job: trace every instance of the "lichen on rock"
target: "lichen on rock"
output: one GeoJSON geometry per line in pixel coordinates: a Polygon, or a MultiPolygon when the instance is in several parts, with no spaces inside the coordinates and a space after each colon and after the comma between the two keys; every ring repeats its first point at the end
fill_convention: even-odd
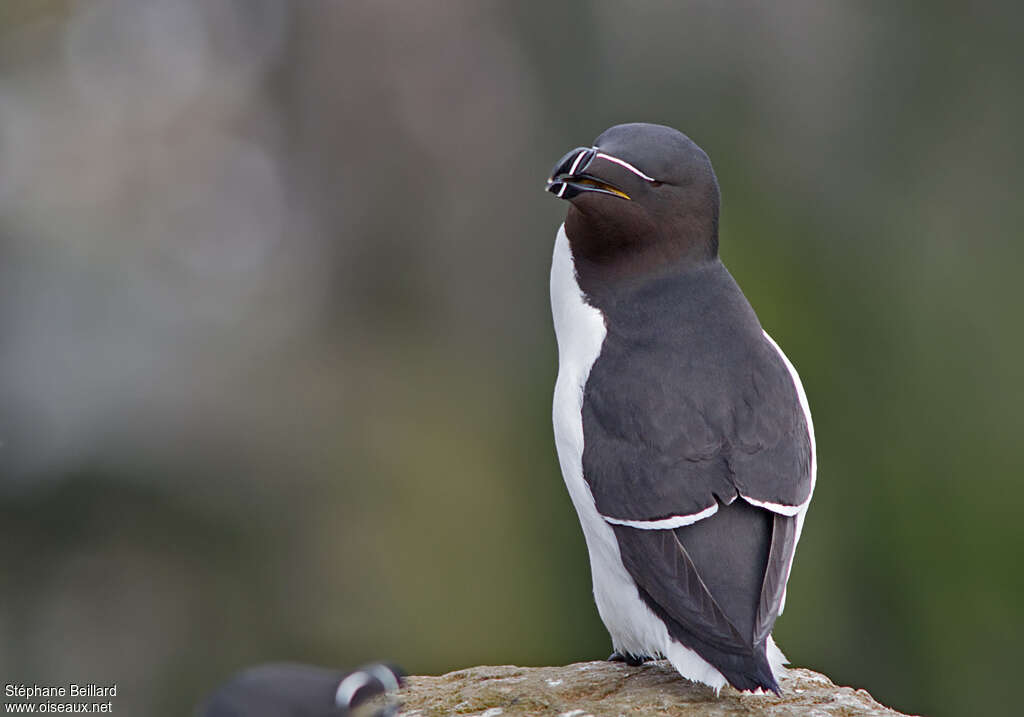
{"type": "Polygon", "coordinates": [[[621,663],[597,661],[550,667],[483,666],[459,670],[440,676],[412,676],[398,696],[401,703],[400,717],[436,717],[454,715],[465,717],[513,717],[521,715],[550,715],[554,717],[600,717],[638,714],[711,717],[729,715],[812,716],[816,717],[857,715],[897,717],[901,714],[876,702],[865,690],[836,686],[827,677],[806,669],[788,669],[780,681],[783,695],[741,693],[727,686],[717,697],[713,689],[682,679],[667,662],[651,662],[635,668],[621,663]]]}

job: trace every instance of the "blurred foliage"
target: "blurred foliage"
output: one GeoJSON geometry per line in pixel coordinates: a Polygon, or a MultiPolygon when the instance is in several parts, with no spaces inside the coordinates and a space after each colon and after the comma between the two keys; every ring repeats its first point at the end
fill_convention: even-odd
{"type": "Polygon", "coordinates": [[[0,6],[0,541],[0,675],[13,682],[117,681],[123,714],[179,715],[226,674],[251,662],[288,659],[344,666],[388,656],[415,672],[438,672],[477,663],[549,664],[605,656],[610,646],[592,603],[585,547],[555,461],[548,414],[556,358],[547,305],[547,267],[562,206],[540,190],[552,161],[618,121],[669,123],[689,133],[713,158],[723,190],[722,253],[765,324],[799,368],[812,404],[820,453],[820,478],[776,636],[790,657],[904,711],[936,715],[1013,713],[1017,646],[1024,640],[1021,507],[1024,460],[1017,406],[1024,382],[1020,271],[1023,185],[1021,8],[1016,4],[620,3],[177,2],[12,0],[0,6]]]}

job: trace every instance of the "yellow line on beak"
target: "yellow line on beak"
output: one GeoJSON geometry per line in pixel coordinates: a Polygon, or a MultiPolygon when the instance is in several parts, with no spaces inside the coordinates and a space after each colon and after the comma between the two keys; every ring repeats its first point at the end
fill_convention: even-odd
{"type": "Polygon", "coordinates": [[[599,181],[594,180],[587,178],[574,179],[576,183],[594,187],[621,197],[631,201],[630,196],[618,189],[599,181]]]}

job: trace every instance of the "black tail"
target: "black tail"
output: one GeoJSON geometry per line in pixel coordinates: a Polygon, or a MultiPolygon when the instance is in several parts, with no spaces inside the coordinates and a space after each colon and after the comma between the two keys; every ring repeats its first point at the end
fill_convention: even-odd
{"type": "Polygon", "coordinates": [[[766,645],[762,644],[754,650],[754,655],[746,657],[745,663],[740,670],[734,670],[712,663],[723,675],[732,686],[738,690],[753,691],[759,688],[770,691],[781,697],[781,690],[773,674],[766,655],[766,645]]]}
{"type": "Polygon", "coordinates": [[[728,651],[710,644],[699,638],[674,619],[643,590],[639,589],[640,596],[647,606],[665,623],[671,637],[693,651],[719,671],[734,688],[743,691],[753,691],[759,688],[781,696],[781,690],[772,672],[767,656],[767,639],[747,650],[735,651],[728,651]]]}

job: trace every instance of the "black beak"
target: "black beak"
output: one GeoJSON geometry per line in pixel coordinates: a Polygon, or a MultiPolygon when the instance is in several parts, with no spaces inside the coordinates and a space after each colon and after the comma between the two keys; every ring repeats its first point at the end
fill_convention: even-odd
{"type": "Polygon", "coordinates": [[[579,147],[569,152],[558,161],[547,181],[546,190],[560,198],[569,200],[585,192],[595,192],[630,199],[628,195],[617,187],[602,179],[586,172],[597,154],[598,149],[579,147]]]}

